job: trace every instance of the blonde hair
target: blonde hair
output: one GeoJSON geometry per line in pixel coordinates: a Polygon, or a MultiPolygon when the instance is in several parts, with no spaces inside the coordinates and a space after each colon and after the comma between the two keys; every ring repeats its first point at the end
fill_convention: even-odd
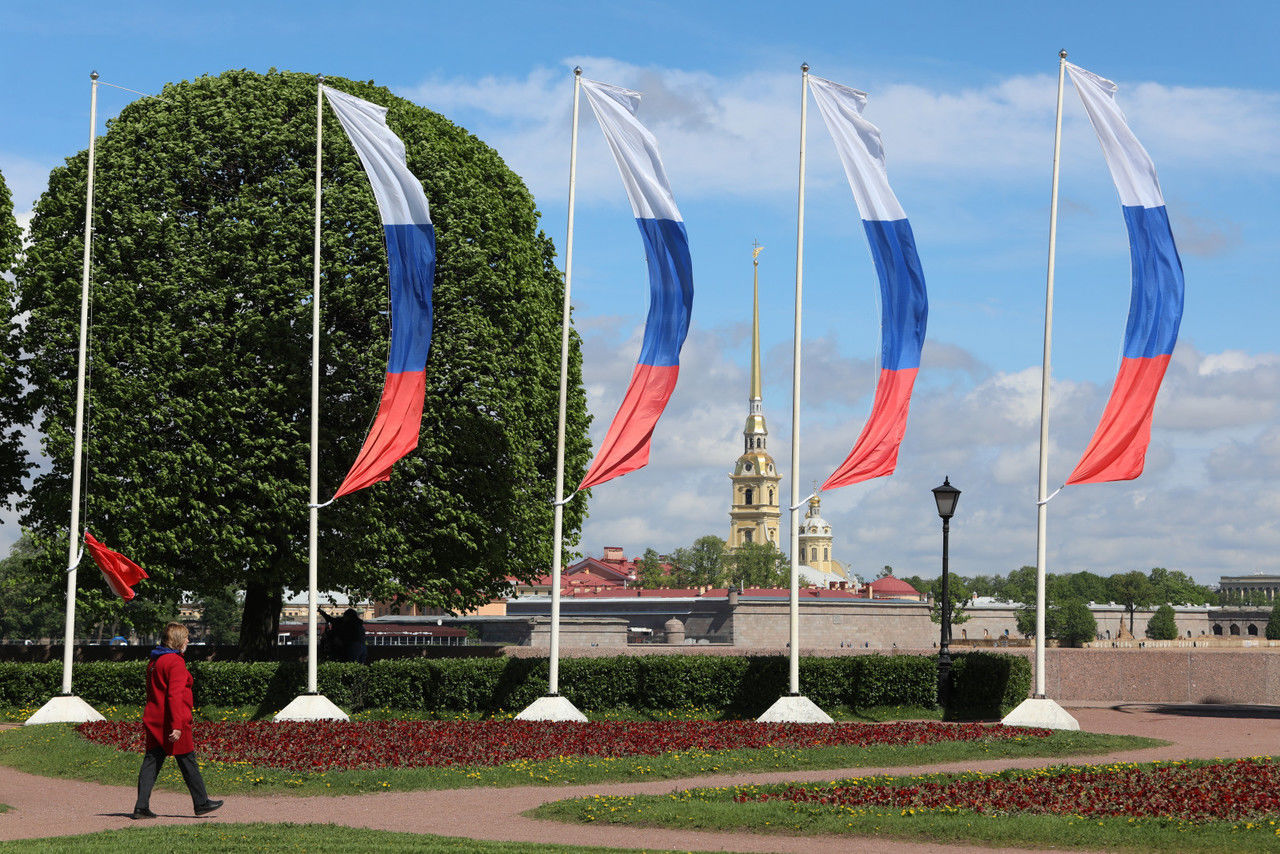
{"type": "Polygon", "coordinates": [[[172,649],[178,649],[182,644],[188,640],[189,634],[188,628],[184,624],[177,622],[169,622],[164,627],[161,634],[162,644],[172,649]]]}

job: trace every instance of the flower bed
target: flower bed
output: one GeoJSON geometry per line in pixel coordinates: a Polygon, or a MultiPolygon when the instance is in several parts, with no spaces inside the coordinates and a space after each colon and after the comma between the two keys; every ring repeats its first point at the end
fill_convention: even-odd
{"type": "MultiPolygon", "coordinates": [[[[564,723],[509,721],[401,721],[321,722],[224,722],[196,723],[193,730],[200,757],[224,762],[240,762],[297,771],[452,765],[495,766],[521,760],[542,760],[568,756],[591,757],[649,756],[682,751],[715,751],[748,748],[804,749],[836,746],[919,745],[950,741],[995,741],[1048,737],[1051,731],[990,725],[925,722],[878,724],[769,724],[750,721],[681,721],[564,723]]],[[[78,730],[86,739],[121,749],[142,751],[144,736],[138,722],[103,721],[80,724],[78,730]]]]}
{"type": "Polygon", "coordinates": [[[912,811],[954,812],[962,809],[984,814],[1037,813],[1085,817],[1169,818],[1196,822],[1222,820],[1231,821],[1280,814],[1280,765],[1268,757],[1206,764],[1172,763],[1141,766],[1132,763],[1005,772],[993,775],[974,773],[955,778],[904,778],[890,783],[884,778],[846,781],[842,785],[813,787],[793,786],[780,791],[762,792],[746,786],[734,795],[735,802],[780,801],[853,809],[890,808],[910,815],[912,811]]]}

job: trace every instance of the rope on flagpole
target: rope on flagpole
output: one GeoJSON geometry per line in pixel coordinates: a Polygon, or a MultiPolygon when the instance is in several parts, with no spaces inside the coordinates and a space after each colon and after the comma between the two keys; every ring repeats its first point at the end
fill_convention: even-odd
{"type": "Polygon", "coordinates": [[[793,512],[801,508],[811,500],[816,497],[818,493],[814,492],[802,500],[797,504],[791,505],[789,509],[793,512]]]}
{"type": "Polygon", "coordinates": [[[1066,484],[1064,483],[1043,499],[1037,501],[1037,506],[1042,506],[1046,505],[1058,494],[1064,489],[1066,484]]]}
{"type": "Polygon", "coordinates": [[[163,100],[160,96],[150,94],[126,87],[115,84],[99,79],[97,84],[107,86],[136,94],[149,98],[155,98],[163,100]]]}

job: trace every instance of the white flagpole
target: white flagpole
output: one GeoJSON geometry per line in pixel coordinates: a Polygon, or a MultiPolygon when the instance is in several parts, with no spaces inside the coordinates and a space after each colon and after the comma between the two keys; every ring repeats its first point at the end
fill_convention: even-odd
{"type": "Polygon", "coordinates": [[[807,121],[807,99],[809,84],[809,65],[803,62],[800,122],[797,231],[795,304],[793,350],[792,432],[791,441],[790,524],[789,658],[789,685],[787,693],[778,699],[758,720],[765,722],[832,722],[831,718],[799,692],[799,508],[807,499],[797,501],[800,489],[799,470],[799,437],[803,260],[807,121]]]}
{"type": "Polygon", "coordinates": [[[1059,172],[1066,51],[1061,49],[1057,93],[1047,269],[1045,322],[1043,347],[1039,463],[1037,498],[1037,565],[1036,588],[1035,683],[1032,697],[1021,704],[1002,721],[1006,724],[1035,725],[1061,729],[1079,729],[1078,723],[1055,702],[1047,698],[1045,664],[1047,528],[1048,474],[1048,443],[1051,367],[1052,322],[1059,185],[1059,172]]]}
{"type": "Polygon", "coordinates": [[[536,700],[515,717],[524,720],[587,721],[586,717],[558,692],[562,555],[563,539],[563,507],[576,493],[563,498],[567,408],[567,392],[571,312],[571,289],[574,237],[574,220],[576,185],[576,166],[579,120],[579,109],[582,69],[575,66],[571,130],[567,226],[565,261],[557,435],[551,597],[548,694],[536,700]]]}
{"type": "Polygon", "coordinates": [[[92,249],[96,125],[96,108],[99,74],[91,71],[90,127],[88,151],[81,301],[74,429],[69,537],[62,686],[60,696],[52,698],[24,723],[29,724],[102,720],[103,716],[72,692],[72,676],[74,652],[77,567],[82,548],[80,511],[88,322],[92,249]]]}
{"type": "Polygon", "coordinates": [[[323,91],[324,76],[317,76],[316,146],[315,155],[315,201],[313,246],[312,341],[311,360],[312,368],[310,443],[308,578],[308,657],[306,693],[296,698],[275,716],[273,720],[348,720],[348,716],[338,707],[318,692],[317,602],[318,598],[318,514],[320,372],[320,275],[321,241],[323,91]]]}
{"type": "Polygon", "coordinates": [[[1066,54],[1065,50],[1059,53],[1059,71],[1052,170],[1052,180],[1043,351],[1038,488],[1037,495],[1037,570],[1036,599],[1035,674],[1034,698],[1046,698],[1045,664],[1046,582],[1048,463],[1048,441],[1051,371],[1052,324],[1058,204],[1061,133],[1066,54]]]}
{"type": "Polygon", "coordinates": [[[561,596],[560,592],[562,565],[564,463],[566,436],[569,342],[576,186],[576,161],[578,142],[581,67],[575,67],[572,115],[564,289],[556,454],[556,467],[553,546],[551,623],[550,630],[549,696],[559,695],[558,686],[561,596]]]}
{"type": "Polygon", "coordinates": [[[321,236],[322,158],[323,75],[317,78],[317,106],[315,172],[315,201],[313,257],[313,285],[312,366],[310,449],[308,589],[308,655],[307,694],[318,694],[317,660],[318,656],[317,622],[318,572],[318,500],[320,373],[320,272],[321,236]]]}
{"type": "Polygon", "coordinates": [[[68,695],[72,694],[72,675],[78,554],[81,548],[81,534],[80,505],[82,478],[83,434],[88,323],[92,250],[94,181],[96,153],[96,106],[99,74],[95,71],[90,73],[91,85],[90,130],[87,163],[87,178],[78,359],[72,471],[72,485],[69,536],[68,567],[62,693],[68,695]]]}
{"type": "Polygon", "coordinates": [[[803,63],[802,68],[802,92],[799,161],[795,303],[793,345],[793,371],[791,469],[790,547],[791,557],[789,605],[789,695],[799,696],[799,605],[798,588],[799,566],[799,483],[801,348],[802,301],[807,125],[808,64],[803,63]]]}

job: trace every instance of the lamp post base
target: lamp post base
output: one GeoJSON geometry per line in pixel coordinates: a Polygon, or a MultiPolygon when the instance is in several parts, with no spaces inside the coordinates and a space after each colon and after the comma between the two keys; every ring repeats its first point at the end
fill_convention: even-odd
{"type": "Polygon", "coordinates": [[[581,722],[588,722],[587,717],[581,712],[566,698],[558,695],[545,695],[537,699],[517,715],[515,719],[527,721],[581,722]]]}
{"type": "Polygon", "coordinates": [[[806,697],[798,695],[783,695],[756,720],[760,722],[773,723],[832,723],[833,719],[818,706],[806,697]]]}
{"type": "Polygon", "coordinates": [[[1002,724],[1009,726],[1040,727],[1049,729],[1079,731],[1079,723],[1056,702],[1047,698],[1027,698],[1002,720],[1002,724]]]}
{"type": "Polygon", "coordinates": [[[79,723],[105,720],[104,716],[98,712],[83,699],[75,695],[57,695],[48,701],[25,721],[23,725],[36,725],[54,723],[79,723]]]}
{"type": "Polygon", "coordinates": [[[288,721],[307,721],[330,720],[348,721],[349,717],[337,706],[321,694],[304,694],[298,696],[272,718],[275,722],[288,721]]]}

